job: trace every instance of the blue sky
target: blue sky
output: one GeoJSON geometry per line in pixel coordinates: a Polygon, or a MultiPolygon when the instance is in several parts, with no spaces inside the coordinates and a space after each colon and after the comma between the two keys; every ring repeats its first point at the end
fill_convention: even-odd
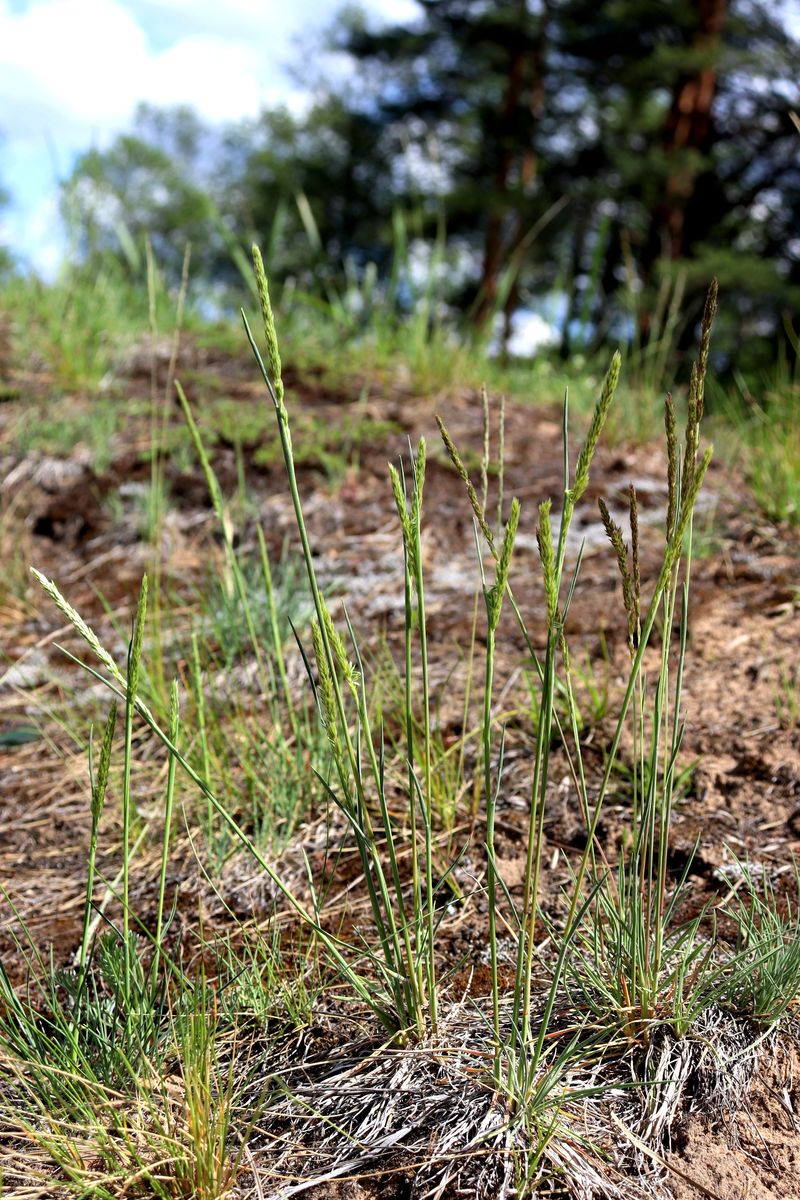
{"type": "MultiPolygon", "coordinates": [[[[57,179],[67,173],[77,153],[91,145],[106,145],[117,132],[127,127],[140,100],[163,105],[189,102],[209,121],[227,121],[254,115],[262,106],[284,102],[297,109],[307,101],[307,93],[288,68],[297,58],[296,43],[330,24],[341,4],[338,0],[0,0],[0,185],[12,193],[12,206],[0,214],[0,241],[27,255],[45,273],[53,272],[64,247],[57,217],[57,179]]],[[[415,0],[365,0],[364,7],[377,18],[402,21],[413,17],[415,0]]]]}

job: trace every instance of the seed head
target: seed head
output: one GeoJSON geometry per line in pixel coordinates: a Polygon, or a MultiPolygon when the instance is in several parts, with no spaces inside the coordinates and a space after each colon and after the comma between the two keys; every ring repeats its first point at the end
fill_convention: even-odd
{"type": "Polygon", "coordinates": [[[621,356],[618,350],[614,355],[604,380],[600,397],[596,405],[585,443],[581,449],[576,467],[575,482],[569,493],[570,502],[574,506],[584,493],[588,484],[590,467],[615,393],[619,378],[621,365],[621,356]]]}
{"type": "Polygon", "coordinates": [[[168,725],[170,741],[175,745],[177,741],[180,720],[179,703],[179,687],[177,679],[173,679],[171,687],[168,725]]]}
{"type": "Polygon", "coordinates": [[[63,596],[54,582],[46,577],[33,566],[30,571],[55,604],[109,672],[117,683],[125,687],[126,679],[114,660],[101,644],[97,635],[86,623],[73,607],[63,596]]]}
{"type": "Polygon", "coordinates": [[[707,295],[701,325],[700,341],[697,361],[692,365],[690,382],[683,477],[682,484],[684,491],[691,490],[700,440],[700,428],[704,411],[704,391],[708,362],[711,332],[717,306],[718,292],[718,283],[715,277],[711,282],[707,295]]]}
{"type": "Polygon", "coordinates": [[[414,483],[414,489],[411,508],[411,516],[412,526],[416,529],[419,525],[421,514],[426,467],[426,439],[422,436],[419,442],[418,449],[413,471],[414,483]]]}
{"type": "Polygon", "coordinates": [[[539,504],[539,521],[536,532],[537,542],[542,567],[548,618],[548,628],[552,630],[556,621],[558,605],[558,597],[555,562],[550,515],[551,502],[549,499],[539,504]]]}
{"type": "Polygon", "coordinates": [[[111,706],[105,728],[97,776],[92,791],[91,815],[93,824],[96,825],[99,820],[103,807],[108,781],[110,761],[114,732],[117,714],[117,704],[115,700],[111,706]]]}
{"type": "Polygon", "coordinates": [[[147,576],[143,575],[131,642],[129,648],[127,690],[129,696],[135,700],[138,688],[147,602],[147,576]]]}
{"type": "Polygon", "coordinates": [[[437,415],[436,420],[446,449],[455,469],[465,486],[469,500],[477,522],[486,541],[494,557],[498,557],[495,546],[494,537],[486,519],[484,508],[481,504],[462,459],[441,418],[437,415]]]}
{"type": "Polygon", "coordinates": [[[279,404],[283,401],[284,391],[282,380],[282,368],[275,322],[269,294],[268,282],[261,254],[257,245],[253,244],[252,252],[256,281],[264,328],[267,356],[267,364],[279,404]]]}
{"type": "Polygon", "coordinates": [[[665,428],[667,445],[668,467],[668,503],[666,523],[666,540],[670,539],[677,514],[678,465],[679,461],[677,439],[675,407],[671,393],[667,393],[665,401],[665,428]]]}
{"type": "Polygon", "coordinates": [[[356,668],[349,660],[344,642],[341,636],[334,626],[332,618],[324,600],[322,600],[322,610],[327,638],[335,661],[353,695],[355,695],[360,682],[360,675],[356,668]]]}
{"type": "Polygon", "coordinates": [[[338,733],[337,716],[333,684],[322,634],[318,621],[314,620],[311,627],[314,652],[317,667],[319,692],[321,703],[322,717],[327,737],[332,751],[337,762],[341,755],[341,746],[338,733]]]}
{"type": "Polygon", "coordinates": [[[708,467],[712,456],[713,448],[709,446],[704,454],[693,475],[690,488],[683,488],[681,507],[676,527],[666,551],[659,584],[658,591],[664,585],[680,556],[684,538],[691,517],[708,467]]]}
{"type": "Polygon", "coordinates": [[[637,615],[634,600],[634,591],[627,549],[625,545],[621,527],[612,519],[605,503],[601,498],[598,502],[603,527],[615,553],[621,578],[623,591],[623,602],[628,625],[628,636],[629,648],[633,653],[635,636],[637,625],[637,615]]]}
{"type": "Polygon", "coordinates": [[[515,497],[511,503],[509,519],[505,529],[500,553],[497,563],[494,586],[486,592],[487,613],[489,625],[492,631],[496,630],[499,623],[504,595],[507,587],[513,548],[519,520],[520,510],[519,502],[515,497]]]}
{"type": "Polygon", "coordinates": [[[698,421],[702,420],[704,408],[704,387],[708,362],[711,333],[718,302],[718,281],[715,276],[711,281],[706,298],[701,326],[700,340],[697,367],[697,386],[696,403],[698,411],[698,421]]]}

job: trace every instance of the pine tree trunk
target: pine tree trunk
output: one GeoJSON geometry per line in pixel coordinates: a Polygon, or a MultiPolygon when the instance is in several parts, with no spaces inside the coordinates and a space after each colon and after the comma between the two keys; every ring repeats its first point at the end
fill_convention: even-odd
{"type": "MultiPolygon", "coordinates": [[[[665,126],[664,144],[667,155],[676,162],[667,180],[665,199],[661,216],[663,228],[663,244],[666,255],[673,261],[686,257],[686,211],[691,203],[698,171],[689,151],[705,157],[713,146],[713,125],[711,111],[717,88],[717,67],[715,61],[709,61],[702,68],[679,78],[665,126]]],[[[727,0],[698,0],[698,31],[692,50],[712,54],[717,46],[726,16],[727,0]]]]}
{"type": "MultiPolygon", "coordinates": [[[[501,132],[505,145],[493,182],[494,205],[487,221],[482,272],[476,323],[483,327],[496,311],[498,286],[501,273],[523,241],[526,233],[526,215],[522,204],[534,187],[539,165],[535,141],[535,130],[544,106],[545,44],[548,15],[548,3],[543,4],[537,37],[532,40],[525,27],[528,21],[527,0],[520,0],[519,9],[520,35],[518,47],[510,57],[507,80],[502,107],[501,132]],[[506,231],[512,188],[518,191],[517,211],[510,231],[506,231]],[[526,88],[528,92],[528,120],[520,127],[518,116],[526,88]]],[[[504,339],[509,336],[511,319],[519,298],[515,279],[504,302],[504,339]]]]}
{"type": "MultiPolygon", "coordinates": [[[[652,213],[649,234],[641,264],[644,285],[652,284],[655,265],[659,257],[675,262],[687,257],[693,240],[689,235],[694,215],[698,178],[702,170],[701,162],[712,150],[715,138],[712,110],[718,83],[716,52],[727,14],[727,0],[695,0],[697,15],[696,31],[690,46],[691,52],[704,58],[703,66],[680,74],[675,84],[662,135],[662,144],[668,168],[662,200],[652,213]]],[[[649,333],[650,313],[644,312],[641,318],[641,334],[645,341],[649,333]]]]}

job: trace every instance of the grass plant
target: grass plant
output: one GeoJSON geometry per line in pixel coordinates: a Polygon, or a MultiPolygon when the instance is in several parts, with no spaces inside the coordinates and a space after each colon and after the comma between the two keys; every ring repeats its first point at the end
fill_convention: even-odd
{"type": "Polygon", "coordinates": [[[782,355],[772,374],[763,380],[757,394],[740,378],[737,395],[724,404],[726,423],[724,433],[731,448],[732,457],[743,465],[747,481],[760,508],[771,520],[797,526],[800,522],[800,383],[798,376],[797,359],[800,342],[792,327],[786,326],[790,349],[782,355]],[[794,368],[787,361],[790,355],[794,357],[794,368]]]}
{"type": "MultiPolygon", "coordinates": [[[[570,615],[584,553],[573,532],[618,389],[622,357],[614,355],[573,458],[568,400],[562,415],[563,476],[559,494],[538,503],[536,535],[544,598],[542,637],[514,594],[515,546],[525,513],[504,489],[502,413],[497,464],[492,462],[488,400],[478,485],[443,421],[438,425],[473,518],[481,615],[469,649],[461,731],[452,758],[436,732],[423,547],[427,446],[424,438],[387,472],[397,517],[403,600],[402,653],[387,684],[378,659],[364,651],[346,603],[324,592],[298,474],[293,402],[285,393],[275,318],[261,255],[253,249],[263,339],[243,320],[275,424],[305,577],[306,598],[288,616],[262,530],[249,565],[237,544],[235,506],[225,497],[198,422],[180,382],[176,391],[222,540],[212,619],[195,626],[179,680],[166,670],[165,594],[159,586],[155,628],[147,619],[147,580],[142,585],[124,670],[55,584],[36,571],[38,581],[98,662],[80,664],[114,696],[95,769],[92,749],[88,873],[82,933],[74,972],[66,977],[20,939],[32,985],[24,997],[0,971],[0,1048],[16,1131],[42,1148],[79,1194],[183,1196],[220,1200],[232,1190],[261,1104],[292,1105],[347,1142],[347,1129],[327,1109],[267,1071],[258,1105],[242,1120],[236,1039],[243,1012],[269,1033],[281,1009],[288,1026],[310,1026],[320,995],[330,991],[372,1029],[368,1062],[435,1062],[447,1074],[453,1009],[446,896],[469,901],[458,875],[467,852],[479,863],[473,890],[486,901],[489,985],[486,1003],[472,996],[461,1058],[493,1114],[468,1142],[469,1154],[501,1155],[520,1195],[533,1194],[547,1164],[575,1162],[570,1105],[601,1090],[596,1081],[576,1085],[581,1069],[623,1054],[639,1070],[661,1034],[682,1039],[716,1006],[772,1026],[794,1008],[799,986],[796,909],[781,907],[770,884],[744,871],[742,893],[727,905],[740,933],[735,947],[721,949],[710,912],[683,916],[685,874],[676,878],[670,866],[670,836],[684,764],[683,685],[689,643],[693,516],[712,452],[700,448],[716,285],[708,292],[681,447],[672,400],[665,404],[668,500],[658,565],[645,581],[637,491],[628,491],[629,540],[603,500],[599,513],[619,569],[628,664],[619,697],[589,678],[570,646],[570,615]],[[299,926],[302,951],[287,965],[282,924],[216,952],[217,981],[189,968],[168,937],[167,887],[179,774],[203,813],[208,856],[220,870],[233,846],[246,850],[276,897],[276,913],[299,926]],[[495,698],[498,640],[512,620],[523,640],[529,705],[529,809],[521,886],[505,881],[496,843],[509,733],[495,698]],[[138,727],[165,758],[154,917],[135,912],[131,881],[138,864],[134,734],[138,727]],[[114,752],[118,705],[122,728],[120,876],[108,885],[119,920],[94,934],[98,842],[114,752]],[[556,912],[543,896],[556,753],[565,763],[584,848],[565,863],[568,882],[556,912]],[[274,851],[314,801],[328,809],[324,868],[307,858],[291,876],[274,851]],[[352,849],[365,902],[347,926],[328,910],[332,873],[352,849]],[[601,818],[625,771],[629,819],[618,849],[600,842],[601,818]],[[587,761],[580,692],[589,697],[590,720],[612,727],[599,779],[587,761]],[[224,726],[218,713],[239,685],[234,674],[242,658],[252,660],[258,706],[245,694],[224,726]],[[309,680],[303,699],[286,665],[287,625],[295,630],[309,680]],[[243,779],[262,793],[272,836],[260,829],[241,797],[243,779]],[[218,690],[202,645],[215,629],[222,675],[235,681],[218,690]],[[88,1169],[77,1130],[89,1130],[101,1165],[88,1169]],[[231,730],[246,742],[246,753],[227,754],[231,730]],[[298,799],[291,813],[280,813],[277,793],[298,799]],[[160,662],[148,673],[149,629],[160,662]],[[392,711],[374,698],[389,691],[392,711]],[[482,663],[476,632],[486,634],[482,663]]],[[[201,932],[198,958],[210,952],[201,932]]],[[[675,328],[667,306],[663,329],[675,328]]]]}

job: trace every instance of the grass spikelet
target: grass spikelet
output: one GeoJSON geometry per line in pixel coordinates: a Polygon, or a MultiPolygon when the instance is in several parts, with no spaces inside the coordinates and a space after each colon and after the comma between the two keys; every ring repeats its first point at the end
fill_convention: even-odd
{"type": "Polygon", "coordinates": [[[539,523],[536,531],[537,543],[542,567],[548,617],[548,628],[552,629],[556,620],[558,604],[558,592],[556,574],[556,568],[550,515],[551,503],[549,499],[539,504],[539,523]]]}
{"type": "Polygon", "coordinates": [[[267,278],[260,250],[254,243],[252,249],[253,264],[265,335],[267,358],[267,364],[277,399],[281,406],[283,402],[284,390],[282,379],[282,366],[275,322],[270,298],[267,278]]]}
{"type": "Polygon", "coordinates": [[[465,486],[471,507],[483,535],[493,554],[496,554],[493,534],[487,522],[484,509],[480,502],[465,465],[441,418],[437,414],[436,421],[446,449],[455,469],[465,486]]]}
{"type": "Polygon", "coordinates": [[[718,283],[715,277],[711,282],[707,295],[702,319],[698,357],[692,366],[690,382],[684,460],[683,483],[684,491],[691,489],[696,466],[696,460],[699,447],[700,429],[704,411],[704,390],[708,361],[712,326],[717,307],[718,291],[718,283]]]}
{"type": "Polygon", "coordinates": [[[629,630],[634,650],[638,646],[641,609],[641,579],[638,511],[638,503],[635,485],[631,483],[628,490],[629,494],[629,514],[631,534],[631,566],[632,604],[634,619],[633,627],[629,630]]]}
{"type": "Polygon", "coordinates": [[[138,685],[143,644],[144,628],[147,606],[148,584],[146,573],[142,579],[139,598],[134,623],[133,634],[129,651],[127,688],[131,697],[135,702],[138,685]]]}
{"type": "Polygon", "coordinates": [[[667,579],[681,553],[683,540],[690,522],[706,472],[710,463],[713,451],[713,447],[708,447],[694,474],[689,489],[683,489],[681,509],[678,521],[666,554],[662,568],[661,582],[658,586],[663,586],[663,581],[667,579]]]}
{"type": "Polygon", "coordinates": [[[337,665],[351,692],[355,697],[360,681],[359,673],[353,663],[349,660],[343,638],[335,627],[327,605],[323,598],[322,603],[322,611],[325,624],[325,629],[332,652],[337,665]]]}
{"type": "Polygon", "coordinates": [[[31,573],[67,619],[70,624],[86,643],[98,659],[108,670],[118,684],[126,687],[126,678],[112,657],[101,644],[98,637],[63,596],[55,583],[32,566],[31,573]]]}
{"type": "Polygon", "coordinates": [[[419,442],[416,459],[414,463],[414,491],[412,499],[411,518],[411,528],[414,529],[418,527],[421,517],[422,502],[426,469],[426,439],[422,436],[419,442]]]}
{"type": "Polygon", "coordinates": [[[622,582],[623,594],[623,602],[628,624],[628,633],[629,649],[633,652],[636,644],[635,637],[637,622],[637,616],[634,601],[634,590],[628,552],[624,539],[621,527],[613,520],[605,503],[601,498],[598,502],[602,523],[607,536],[615,552],[622,582]]]}
{"type": "Polygon", "coordinates": [[[314,619],[311,626],[313,646],[318,675],[318,686],[321,703],[322,717],[327,737],[335,760],[340,763],[342,756],[342,750],[338,732],[337,713],[333,684],[321,630],[319,623],[314,619]]]}
{"type": "Polygon", "coordinates": [[[105,728],[97,775],[92,787],[92,801],[91,810],[93,822],[98,821],[102,812],[108,781],[111,751],[117,716],[117,704],[115,700],[111,706],[105,728]]]}
{"type": "Polygon", "coordinates": [[[407,533],[408,520],[408,516],[406,504],[406,498],[400,474],[396,467],[390,462],[388,466],[392,490],[398,515],[404,532],[407,533]]]}
{"type": "Polygon", "coordinates": [[[704,409],[704,388],[707,371],[711,333],[716,313],[718,300],[718,281],[715,276],[711,281],[706,298],[701,326],[701,331],[697,367],[697,384],[696,403],[698,414],[698,422],[702,420],[704,409]]]}
{"type": "Polygon", "coordinates": [[[509,518],[505,530],[501,549],[497,564],[494,585],[488,590],[486,599],[488,620],[491,628],[495,631],[499,623],[504,595],[507,587],[511,560],[520,514],[520,503],[515,497],[511,503],[509,518]]]}
{"type": "Polygon", "coordinates": [[[570,504],[575,505],[584,493],[588,484],[590,466],[593,458],[613,400],[619,378],[621,366],[621,354],[617,350],[613,356],[602,386],[600,397],[596,405],[587,435],[577,461],[574,486],[569,490],[570,504]]]}
{"type": "Polygon", "coordinates": [[[677,516],[678,492],[678,471],[679,463],[676,415],[674,401],[671,393],[667,393],[665,400],[665,408],[664,412],[668,465],[667,483],[668,501],[665,536],[668,542],[672,534],[677,516]]]}
{"type": "Polygon", "coordinates": [[[691,488],[696,465],[696,460],[699,444],[700,430],[699,413],[697,400],[698,386],[698,375],[697,364],[693,362],[691,370],[684,454],[682,485],[684,492],[691,488]]]}
{"type": "Polygon", "coordinates": [[[401,527],[405,554],[409,572],[412,577],[416,574],[416,540],[414,536],[414,527],[408,510],[404,479],[394,465],[388,464],[392,490],[401,527]]]}

